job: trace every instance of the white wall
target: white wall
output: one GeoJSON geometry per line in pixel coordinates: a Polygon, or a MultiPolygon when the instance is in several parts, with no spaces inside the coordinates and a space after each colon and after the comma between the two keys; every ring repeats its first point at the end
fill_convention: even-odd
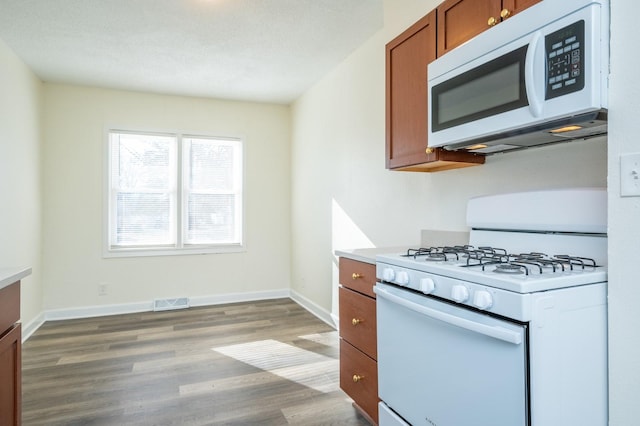
{"type": "Polygon", "coordinates": [[[621,426],[638,424],[640,416],[640,405],[637,400],[640,389],[640,334],[636,328],[640,323],[640,310],[637,305],[640,300],[640,274],[637,269],[640,256],[640,197],[620,198],[620,154],[640,153],[640,141],[638,137],[638,119],[640,112],[640,85],[637,71],[640,66],[640,57],[637,53],[637,22],[638,2],[631,0],[611,0],[611,57],[609,143],[608,151],[609,181],[609,338],[610,384],[610,426],[621,426]]]}
{"type": "Polygon", "coordinates": [[[0,198],[1,202],[0,215],[0,267],[30,267],[34,270],[32,275],[23,279],[21,287],[21,315],[23,322],[27,323],[36,317],[42,309],[41,239],[41,206],[40,157],[41,83],[35,76],[15,55],[0,39],[0,198]]]}
{"type": "Polygon", "coordinates": [[[283,106],[147,94],[50,84],[46,84],[44,106],[44,244],[45,310],[141,302],[180,296],[199,297],[289,289],[290,223],[290,110],[283,106]],[[128,129],[182,131],[207,135],[244,137],[246,162],[245,195],[247,251],[243,253],[103,259],[102,251],[104,171],[103,167],[105,155],[104,130],[111,125],[128,129]],[[107,296],[98,296],[99,283],[108,283],[107,296]]]}
{"type": "Polygon", "coordinates": [[[384,140],[385,104],[384,94],[385,44],[434,7],[438,1],[425,2],[421,0],[385,0],[385,27],[298,100],[293,106],[292,167],[293,238],[292,249],[292,288],[336,314],[335,289],[337,285],[337,265],[333,250],[369,246],[381,247],[414,244],[419,241],[421,229],[466,230],[465,217],[467,199],[477,195],[543,188],[587,186],[606,186],[607,167],[606,156],[606,140],[602,138],[578,143],[558,145],[489,157],[483,166],[435,173],[395,172],[384,169],[384,140]]]}

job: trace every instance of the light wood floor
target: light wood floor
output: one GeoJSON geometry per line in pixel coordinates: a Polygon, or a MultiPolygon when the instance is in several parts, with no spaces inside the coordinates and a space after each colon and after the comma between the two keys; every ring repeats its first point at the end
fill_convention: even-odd
{"type": "Polygon", "coordinates": [[[281,299],[163,312],[152,312],[87,319],[47,322],[23,344],[23,425],[368,425],[365,419],[356,413],[347,397],[339,388],[338,339],[337,332],[289,299],[281,299]]]}

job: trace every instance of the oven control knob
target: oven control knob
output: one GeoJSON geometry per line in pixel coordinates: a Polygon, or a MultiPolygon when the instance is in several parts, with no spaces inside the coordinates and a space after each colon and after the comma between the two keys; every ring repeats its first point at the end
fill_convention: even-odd
{"type": "Polygon", "coordinates": [[[451,296],[454,301],[461,303],[467,301],[469,297],[469,291],[465,286],[461,285],[454,285],[451,290],[451,296]]]}
{"type": "Polygon", "coordinates": [[[420,291],[425,294],[429,294],[433,292],[435,289],[435,283],[433,279],[431,278],[421,278],[420,281],[420,291]]]}
{"type": "Polygon", "coordinates": [[[391,268],[384,268],[383,271],[383,280],[387,282],[391,282],[394,280],[395,276],[395,271],[391,268]]]}
{"type": "Polygon", "coordinates": [[[482,310],[490,309],[493,305],[493,300],[492,296],[488,291],[484,290],[479,290],[474,293],[473,301],[473,305],[482,310]]]}
{"type": "Polygon", "coordinates": [[[408,285],[409,281],[409,276],[408,272],[404,271],[399,271],[396,276],[396,283],[400,285],[404,286],[408,285]]]}

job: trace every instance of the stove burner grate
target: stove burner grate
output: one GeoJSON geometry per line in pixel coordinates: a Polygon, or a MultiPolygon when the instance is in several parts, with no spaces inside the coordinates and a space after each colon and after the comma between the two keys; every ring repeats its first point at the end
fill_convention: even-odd
{"type": "Polygon", "coordinates": [[[447,260],[446,253],[442,252],[436,252],[432,253],[429,253],[425,258],[426,261],[445,261],[447,260]]]}
{"type": "Polygon", "coordinates": [[[551,274],[559,272],[572,271],[579,269],[583,270],[597,267],[595,260],[583,257],[564,255],[557,255],[551,256],[544,253],[535,252],[516,254],[509,254],[506,249],[485,246],[477,247],[466,245],[456,246],[431,247],[407,250],[406,254],[402,254],[403,257],[411,257],[429,262],[446,262],[463,260],[464,264],[456,264],[463,267],[480,267],[485,272],[487,266],[493,266],[490,272],[501,274],[522,274],[526,275],[535,274],[551,274]]]}
{"type": "Polygon", "coordinates": [[[413,249],[408,249],[405,254],[400,255],[404,257],[412,257],[416,259],[423,256],[425,261],[441,261],[460,260],[460,256],[465,256],[469,251],[473,249],[471,246],[444,246],[442,247],[433,247],[413,249]]]}
{"type": "Polygon", "coordinates": [[[509,274],[521,274],[526,273],[528,274],[526,266],[510,263],[505,263],[503,264],[498,264],[494,270],[494,272],[498,273],[509,274]]]}

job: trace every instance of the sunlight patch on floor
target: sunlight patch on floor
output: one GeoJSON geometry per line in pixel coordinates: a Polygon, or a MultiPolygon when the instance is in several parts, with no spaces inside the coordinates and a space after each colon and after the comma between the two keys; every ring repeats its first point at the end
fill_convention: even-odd
{"type": "Polygon", "coordinates": [[[287,380],[293,381],[321,392],[329,392],[339,389],[339,361],[335,359],[287,344],[274,340],[263,340],[260,341],[214,348],[212,350],[270,373],[287,380]]]}
{"type": "Polygon", "coordinates": [[[313,334],[298,336],[302,339],[308,340],[317,343],[329,346],[337,347],[339,343],[339,336],[337,331],[330,331],[332,332],[318,333],[313,334]]]}

